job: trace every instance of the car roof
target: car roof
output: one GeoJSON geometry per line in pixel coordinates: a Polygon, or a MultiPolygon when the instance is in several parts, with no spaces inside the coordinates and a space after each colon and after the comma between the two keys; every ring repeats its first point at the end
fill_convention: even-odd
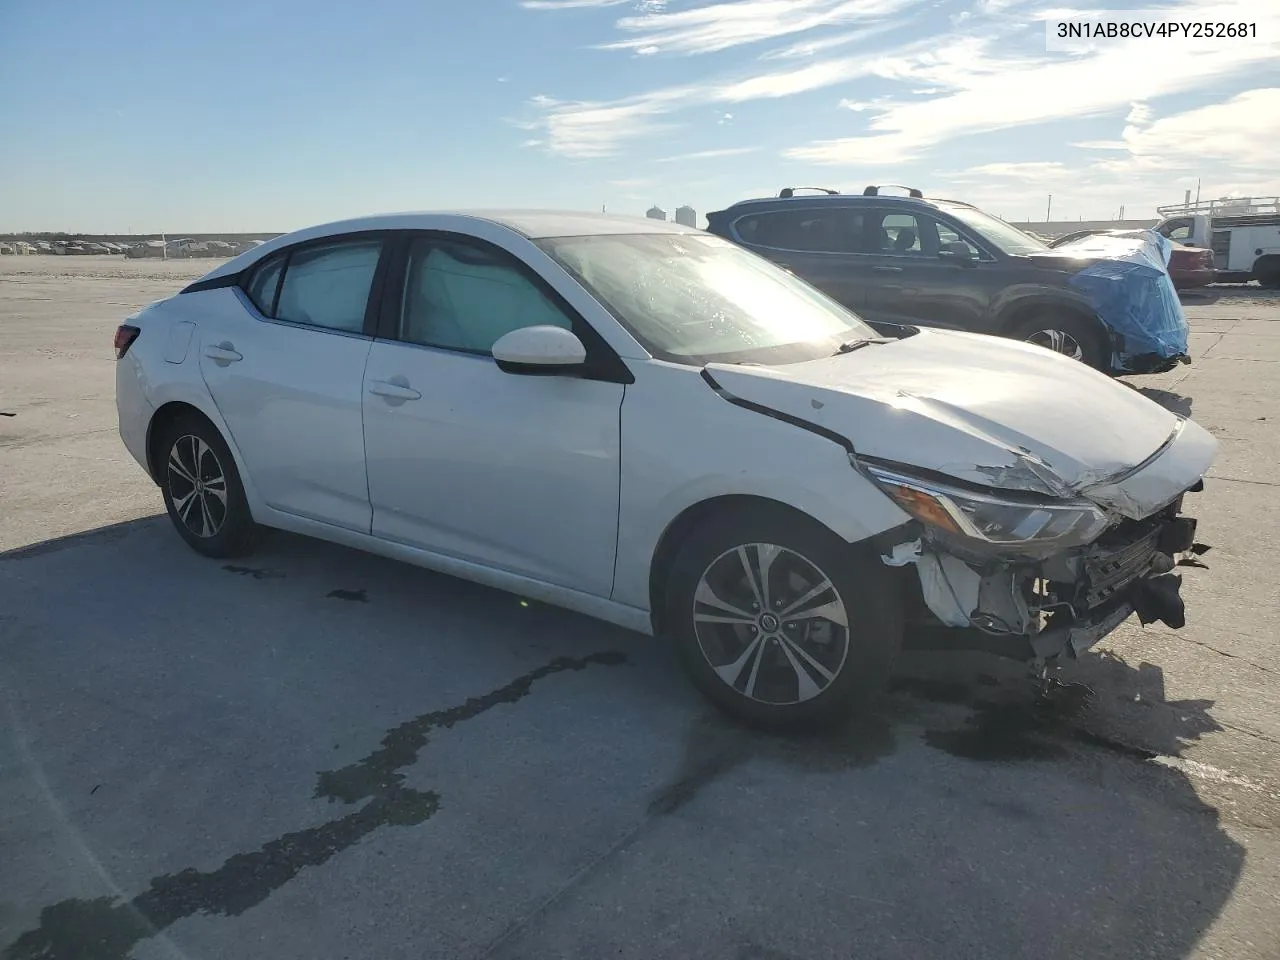
{"type": "Polygon", "coordinates": [[[778,196],[746,199],[736,202],[718,213],[741,212],[756,207],[789,207],[886,205],[901,205],[937,207],[942,206],[956,206],[973,208],[971,203],[943,198],[898,196],[894,195],[822,194],[818,195],[795,195],[788,197],[778,196]]]}
{"type": "Polygon", "coordinates": [[[273,238],[220,265],[201,279],[208,280],[239,272],[281,248],[298,243],[351,233],[382,230],[453,230],[465,233],[480,223],[496,224],[531,240],[555,237],[638,234],[677,234],[704,233],[696,228],[643,217],[631,217],[579,211],[523,209],[475,209],[387,213],[335,221],[305,228],[273,238]]]}

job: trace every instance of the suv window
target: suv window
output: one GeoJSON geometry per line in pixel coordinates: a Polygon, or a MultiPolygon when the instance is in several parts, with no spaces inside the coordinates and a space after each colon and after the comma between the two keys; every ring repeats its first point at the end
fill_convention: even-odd
{"type": "Polygon", "coordinates": [[[848,208],[782,210],[745,215],[734,223],[733,231],[742,242],[748,245],[795,251],[838,253],[854,252],[858,249],[863,228],[861,212],[848,208]]]}
{"type": "Polygon", "coordinates": [[[892,213],[884,215],[880,222],[879,230],[871,230],[868,239],[869,248],[873,252],[889,254],[923,256],[925,252],[923,245],[924,237],[927,227],[918,220],[916,216],[909,214],[892,213]]]}
{"type": "Polygon", "coordinates": [[[405,279],[400,324],[400,338],[416,344],[488,355],[495,341],[513,330],[536,325],[552,325],[571,330],[573,321],[539,287],[511,255],[491,246],[434,238],[423,238],[412,241],[405,279]]]}
{"type": "Polygon", "coordinates": [[[936,221],[936,226],[939,244],[939,251],[955,251],[956,244],[967,248],[972,259],[982,259],[986,258],[982,251],[969,240],[948,225],[940,221],[936,221]]]}
{"type": "Polygon", "coordinates": [[[277,300],[275,315],[277,319],[355,333],[363,332],[369,295],[382,247],[381,240],[361,240],[332,243],[293,251],[289,257],[277,300]]]}

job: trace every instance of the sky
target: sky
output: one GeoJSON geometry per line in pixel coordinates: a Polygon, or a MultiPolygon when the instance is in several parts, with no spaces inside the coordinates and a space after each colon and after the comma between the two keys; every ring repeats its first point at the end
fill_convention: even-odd
{"type": "Polygon", "coordinates": [[[908,184],[933,195],[967,200],[1009,220],[1063,219],[1154,218],[1156,205],[1180,202],[1200,179],[1201,197],[1280,194],[1280,3],[1169,0],[1106,5],[1098,0],[454,0],[221,0],[217,5],[154,0],[0,2],[0,231],[137,232],[286,231],[343,217],[402,210],[492,207],[570,208],[640,215],[650,206],[692,205],[701,215],[747,197],[775,195],[782,186],[818,185],[854,192],[871,183],[908,184]],[[1065,50],[1047,50],[1045,18],[1106,19],[1101,10],[1149,8],[1191,19],[1255,23],[1258,37],[1201,42],[1152,38],[1087,42],[1065,50]]]}

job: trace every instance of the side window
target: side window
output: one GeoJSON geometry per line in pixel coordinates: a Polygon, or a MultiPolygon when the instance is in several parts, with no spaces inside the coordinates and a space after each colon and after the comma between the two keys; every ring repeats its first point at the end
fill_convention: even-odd
{"type": "Polygon", "coordinates": [[[883,216],[878,234],[873,232],[871,239],[881,253],[922,256],[924,252],[922,245],[924,227],[914,215],[894,213],[883,216]]]}
{"type": "Polygon", "coordinates": [[[1174,227],[1165,234],[1169,240],[1181,242],[1190,240],[1192,232],[1192,225],[1188,222],[1186,223],[1181,223],[1174,227]]]}
{"type": "Polygon", "coordinates": [[[255,268],[245,289],[246,294],[261,314],[268,317],[272,316],[285,258],[281,256],[268,259],[255,268]]]}
{"type": "Polygon", "coordinates": [[[982,259],[983,255],[979,249],[949,226],[941,222],[936,222],[939,245],[939,252],[958,252],[957,247],[967,248],[970,259],[982,259]]]}
{"type": "Polygon", "coordinates": [[[845,253],[860,251],[863,227],[861,212],[846,208],[829,208],[825,210],[805,209],[768,212],[744,217],[734,223],[734,232],[747,245],[806,252],[845,253]]]}
{"type": "Polygon", "coordinates": [[[369,295],[382,246],[379,239],[333,243],[294,251],[289,258],[280,290],[275,314],[277,319],[350,332],[362,332],[369,295]]]}
{"type": "Polygon", "coordinates": [[[512,257],[495,248],[449,240],[422,238],[411,243],[405,280],[400,325],[401,339],[422,345],[489,355],[495,341],[507,333],[527,326],[552,325],[571,330],[572,320],[520,269],[512,257]]]}

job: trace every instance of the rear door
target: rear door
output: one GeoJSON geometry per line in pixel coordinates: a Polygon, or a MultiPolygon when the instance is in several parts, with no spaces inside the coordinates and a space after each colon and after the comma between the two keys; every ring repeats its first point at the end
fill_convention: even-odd
{"type": "Polygon", "coordinates": [[[861,215],[854,209],[827,204],[806,207],[791,207],[746,214],[734,221],[730,228],[731,239],[787,269],[855,312],[861,313],[865,300],[865,279],[858,263],[849,256],[856,249],[862,228],[861,215]]]}
{"type": "Polygon", "coordinates": [[[367,533],[372,523],[365,468],[362,414],[362,380],[372,341],[373,305],[371,296],[385,246],[383,235],[361,233],[294,247],[266,259],[251,275],[245,287],[217,292],[237,299],[231,308],[200,319],[200,369],[215,403],[228,426],[256,490],[268,506],[283,512],[367,533]]]}

